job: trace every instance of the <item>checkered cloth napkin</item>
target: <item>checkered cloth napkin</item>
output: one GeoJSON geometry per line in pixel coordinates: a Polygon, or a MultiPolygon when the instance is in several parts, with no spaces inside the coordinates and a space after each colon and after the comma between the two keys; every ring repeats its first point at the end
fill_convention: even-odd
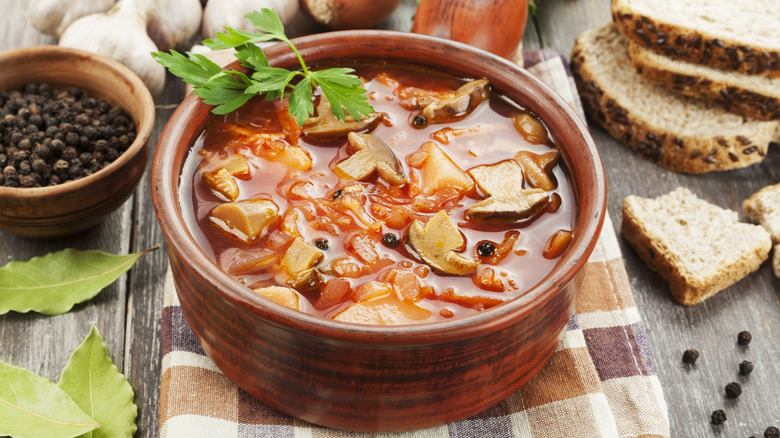
{"type": "MultiPolygon", "coordinates": [[[[380,435],[410,438],[539,437],[670,437],[668,416],[659,380],[640,316],[635,304],[611,221],[607,216],[600,240],[586,266],[583,283],[576,300],[576,311],[556,352],[537,376],[506,400],[475,416],[448,425],[412,432],[380,435]]],[[[287,416],[263,404],[239,388],[222,374],[204,353],[184,319],[169,271],[165,283],[162,328],[163,363],[160,402],[161,438],[323,437],[368,437],[374,434],[345,432],[321,427],[287,416]]],[[[564,59],[553,50],[524,51],[524,64],[529,71],[552,86],[582,114],[577,93],[564,59]]]]}

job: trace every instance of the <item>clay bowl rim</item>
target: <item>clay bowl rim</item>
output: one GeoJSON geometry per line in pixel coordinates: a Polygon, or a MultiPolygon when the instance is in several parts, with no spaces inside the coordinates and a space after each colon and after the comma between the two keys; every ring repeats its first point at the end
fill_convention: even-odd
{"type": "MultiPolygon", "coordinates": [[[[175,251],[195,273],[211,285],[221,298],[228,301],[234,308],[293,331],[312,336],[363,345],[429,345],[469,338],[491,333],[506,327],[521,319],[560,292],[580,273],[597,242],[606,214],[606,179],[598,151],[585,123],[563,99],[548,86],[521,67],[495,55],[463,44],[430,36],[394,31],[369,30],[329,31],[292,40],[304,57],[307,51],[316,50],[342,39],[357,41],[370,37],[399,40],[399,44],[421,44],[428,48],[469,53],[470,58],[493,64],[520,77],[514,94],[521,95],[525,92],[541,93],[538,104],[559,111],[569,129],[575,129],[585,151],[570,147],[588,159],[594,177],[593,183],[587,187],[591,196],[583,206],[584,193],[579,193],[574,177],[576,163],[570,161],[569,152],[564,153],[578,205],[575,221],[575,236],[568,250],[548,275],[521,295],[501,305],[470,315],[446,321],[396,326],[376,326],[339,322],[296,311],[262,298],[224,272],[197,246],[184,221],[178,202],[180,168],[174,169],[170,164],[175,158],[180,137],[198,113],[211,110],[198,97],[191,94],[184,99],[169,120],[158,142],[152,165],[152,186],[154,206],[159,223],[169,245],[169,253],[175,251]]],[[[272,65],[279,65],[279,60],[294,55],[285,44],[281,43],[263,49],[272,65]]],[[[368,56],[355,55],[354,59],[369,60],[368,56]]],[[[207,114],[201,127],[213,116],[207,114]]],[[[512,93],[499,90],[510,98],[512,93]]]]}
{"type": "MultiPolygon", "coordinates": [[[[136,125],[136,137],[132,144],[115,160],[107,166],[92,174],[79,179],[65,182],[55,186],[35,187],[12,187],[0,186],[0,198],[11,198],[26,199],[52,197],[77,192],[87,186],[108,180],[148,147],[155,121],[155,107],[153,98],[142,80],[130,69],[117,61],[105,56],[83,50],[52,45],[42,45],[14,49],[0,53],[0,65],[23,58],[34,58],[39,57],[44,61],[52,56],[72,58],[79,61],[93,63],[113,72],[130,86],[139,92],[133,93],[139,102],[141,118],[137,121],[133,120],[136,125]]],[[[54,85],[78,87],[89,93],[94,91],[89,84],[80,84],[57,81],[42,81],[35,79],[36,82],[46,82],[54,85]]],[[[109,99],[103,98],[120,107],[126,112],[131,113],[127,109],[109,99]]]]}

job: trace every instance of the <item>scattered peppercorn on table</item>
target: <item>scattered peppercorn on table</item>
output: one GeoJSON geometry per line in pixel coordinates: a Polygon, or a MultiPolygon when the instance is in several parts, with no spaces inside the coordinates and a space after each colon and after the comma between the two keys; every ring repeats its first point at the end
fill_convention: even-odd
{"type": "MultiPolygon", "coordinates": [[[[672,436],[762,436],[769,426],[780,427],[780,337],[780,281],[773,275],[770,263],[765,263],[758,271],[696,306],[686,307],[673,301],[666,283],[641,262],[634,251],[619,237],[627,272],[655,360],[668,408],[672,436]]],[[[159,401],[161,373],[161,350],[160,321],[164,275],[167,263],[167,252],[161,249],[142,257],[131,271],[92,300],[76,306],[72,312],[57,316],[10,313],[0,317],[0,361],[30,370],[55,382],[72,351],[95,324],[99,328],[111,359],[127,377],[134,390],[139,412],[137,437],[159,436],[159,401]]],[[[641,158],[591,122],[592,133],[604,162],[609,192],[608,209],[619,236],[622,199],[630,194],[654,198],[682,185],[712,203],[740,212],[742,219],[747,220],[740,203],[764,186],[780,182],[780,147],[770,147],[766,160],[745,169],[700,175],[676,174],[641,158]]],[[[152,208],[149,178],[144,178],[132,198],[100,225],[83,234],[55,241],[35,241],[0,232],[0,258],[4,262],[28,259],[65,248],[97,249],[122,255],[165,243],[152,208]]],[[[609,0],[545,0],[539,3],[536,17],[530,17],[524,40],[525,48],[550,47],[567,56],[579,32],[604,25],[611,20],[609,0]]],[[[54,38],[41,34],[30,25],[26,16],[27,1],[13,0],[6,4],[0,20],[0,50],[43,44],[56,44],[54,38]]],[[[157,120],[152,138],[152,148],[185,91],[182,83],[170,76],[161,95],[156,98],[157,120]]],[[[409,31],[416,1],[404,0],[398,10],[381,27],[409,31]]],[[[300,16],[289,29],[296,36],[316,27],[300,16]]]]}

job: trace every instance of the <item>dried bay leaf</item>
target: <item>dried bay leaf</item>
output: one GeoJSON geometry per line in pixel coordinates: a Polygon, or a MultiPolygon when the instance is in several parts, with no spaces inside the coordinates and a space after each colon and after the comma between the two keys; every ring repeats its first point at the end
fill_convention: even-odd
{"type": "Polygon", "coordinates": [[[0,360],[0,436],[9,436],[17,438],[60,437],[64,438],[80,436],[96,428],[100,425],[83,411],[69,395],[58,386],[44,378],[36,375],[25,369],[9,365],[0,360]]]}
{"type": "Polygon", "coordinates": [[[137,407],[134,403],[134,392],[125,377],[112,362],[97,328],[93,326],[89,335],[74,352],[64,370],[58,386],[69,394],[78,406],[100,423],[100,427],[86,435],[90,438],[105,438],[132,437],[136,430],[137,407]]]}
{"type": "Polygon", "coordinates": [[[65,313],[74,305],[90,299],[132,267],[139,257],[156,249],[156,247],[141,252],[124,255],[116,255],[94,250],[86,251],[67,249],[31,259],[25,262],[11,262],[0,269],[0,315],[13,311],[23,313],[33,311],[49,315],[65,313]]]}

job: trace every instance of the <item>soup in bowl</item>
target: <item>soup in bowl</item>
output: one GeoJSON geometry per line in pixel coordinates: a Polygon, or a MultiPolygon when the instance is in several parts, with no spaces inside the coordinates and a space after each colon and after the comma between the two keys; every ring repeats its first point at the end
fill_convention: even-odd
{"type": "MultiPolygon", "coordinates": [[[[573,302],[584,265],[597,240],[603,220],[605,197],[603,170],[585,125],[559,96],[519,67],[477,49],[425,36],[377,31],[353,31],[309,36],[294,41],[309,65],[352,67],[362,79],[375,113],[361,119],[335,120],[326,97],[314,92],[315,114],[300,127],[289,115],[285,102],[254,99],[229,115],[215,116],[193,95],[186,99],[169,122],[159,142],[153,168],[154,201],[158,219],[168,241],[171,267],[184,314],[207,354],[238,385],[278,410],[318,424],[353,430],[380,431],[416,429],[454,421],[479,412],[504,399],[534,375],[552,354],[573,312],[573,302]]],[[[278,45],[265,51],[273,65],[291,67],[297,60],[290,50],[278,45]]]]}

